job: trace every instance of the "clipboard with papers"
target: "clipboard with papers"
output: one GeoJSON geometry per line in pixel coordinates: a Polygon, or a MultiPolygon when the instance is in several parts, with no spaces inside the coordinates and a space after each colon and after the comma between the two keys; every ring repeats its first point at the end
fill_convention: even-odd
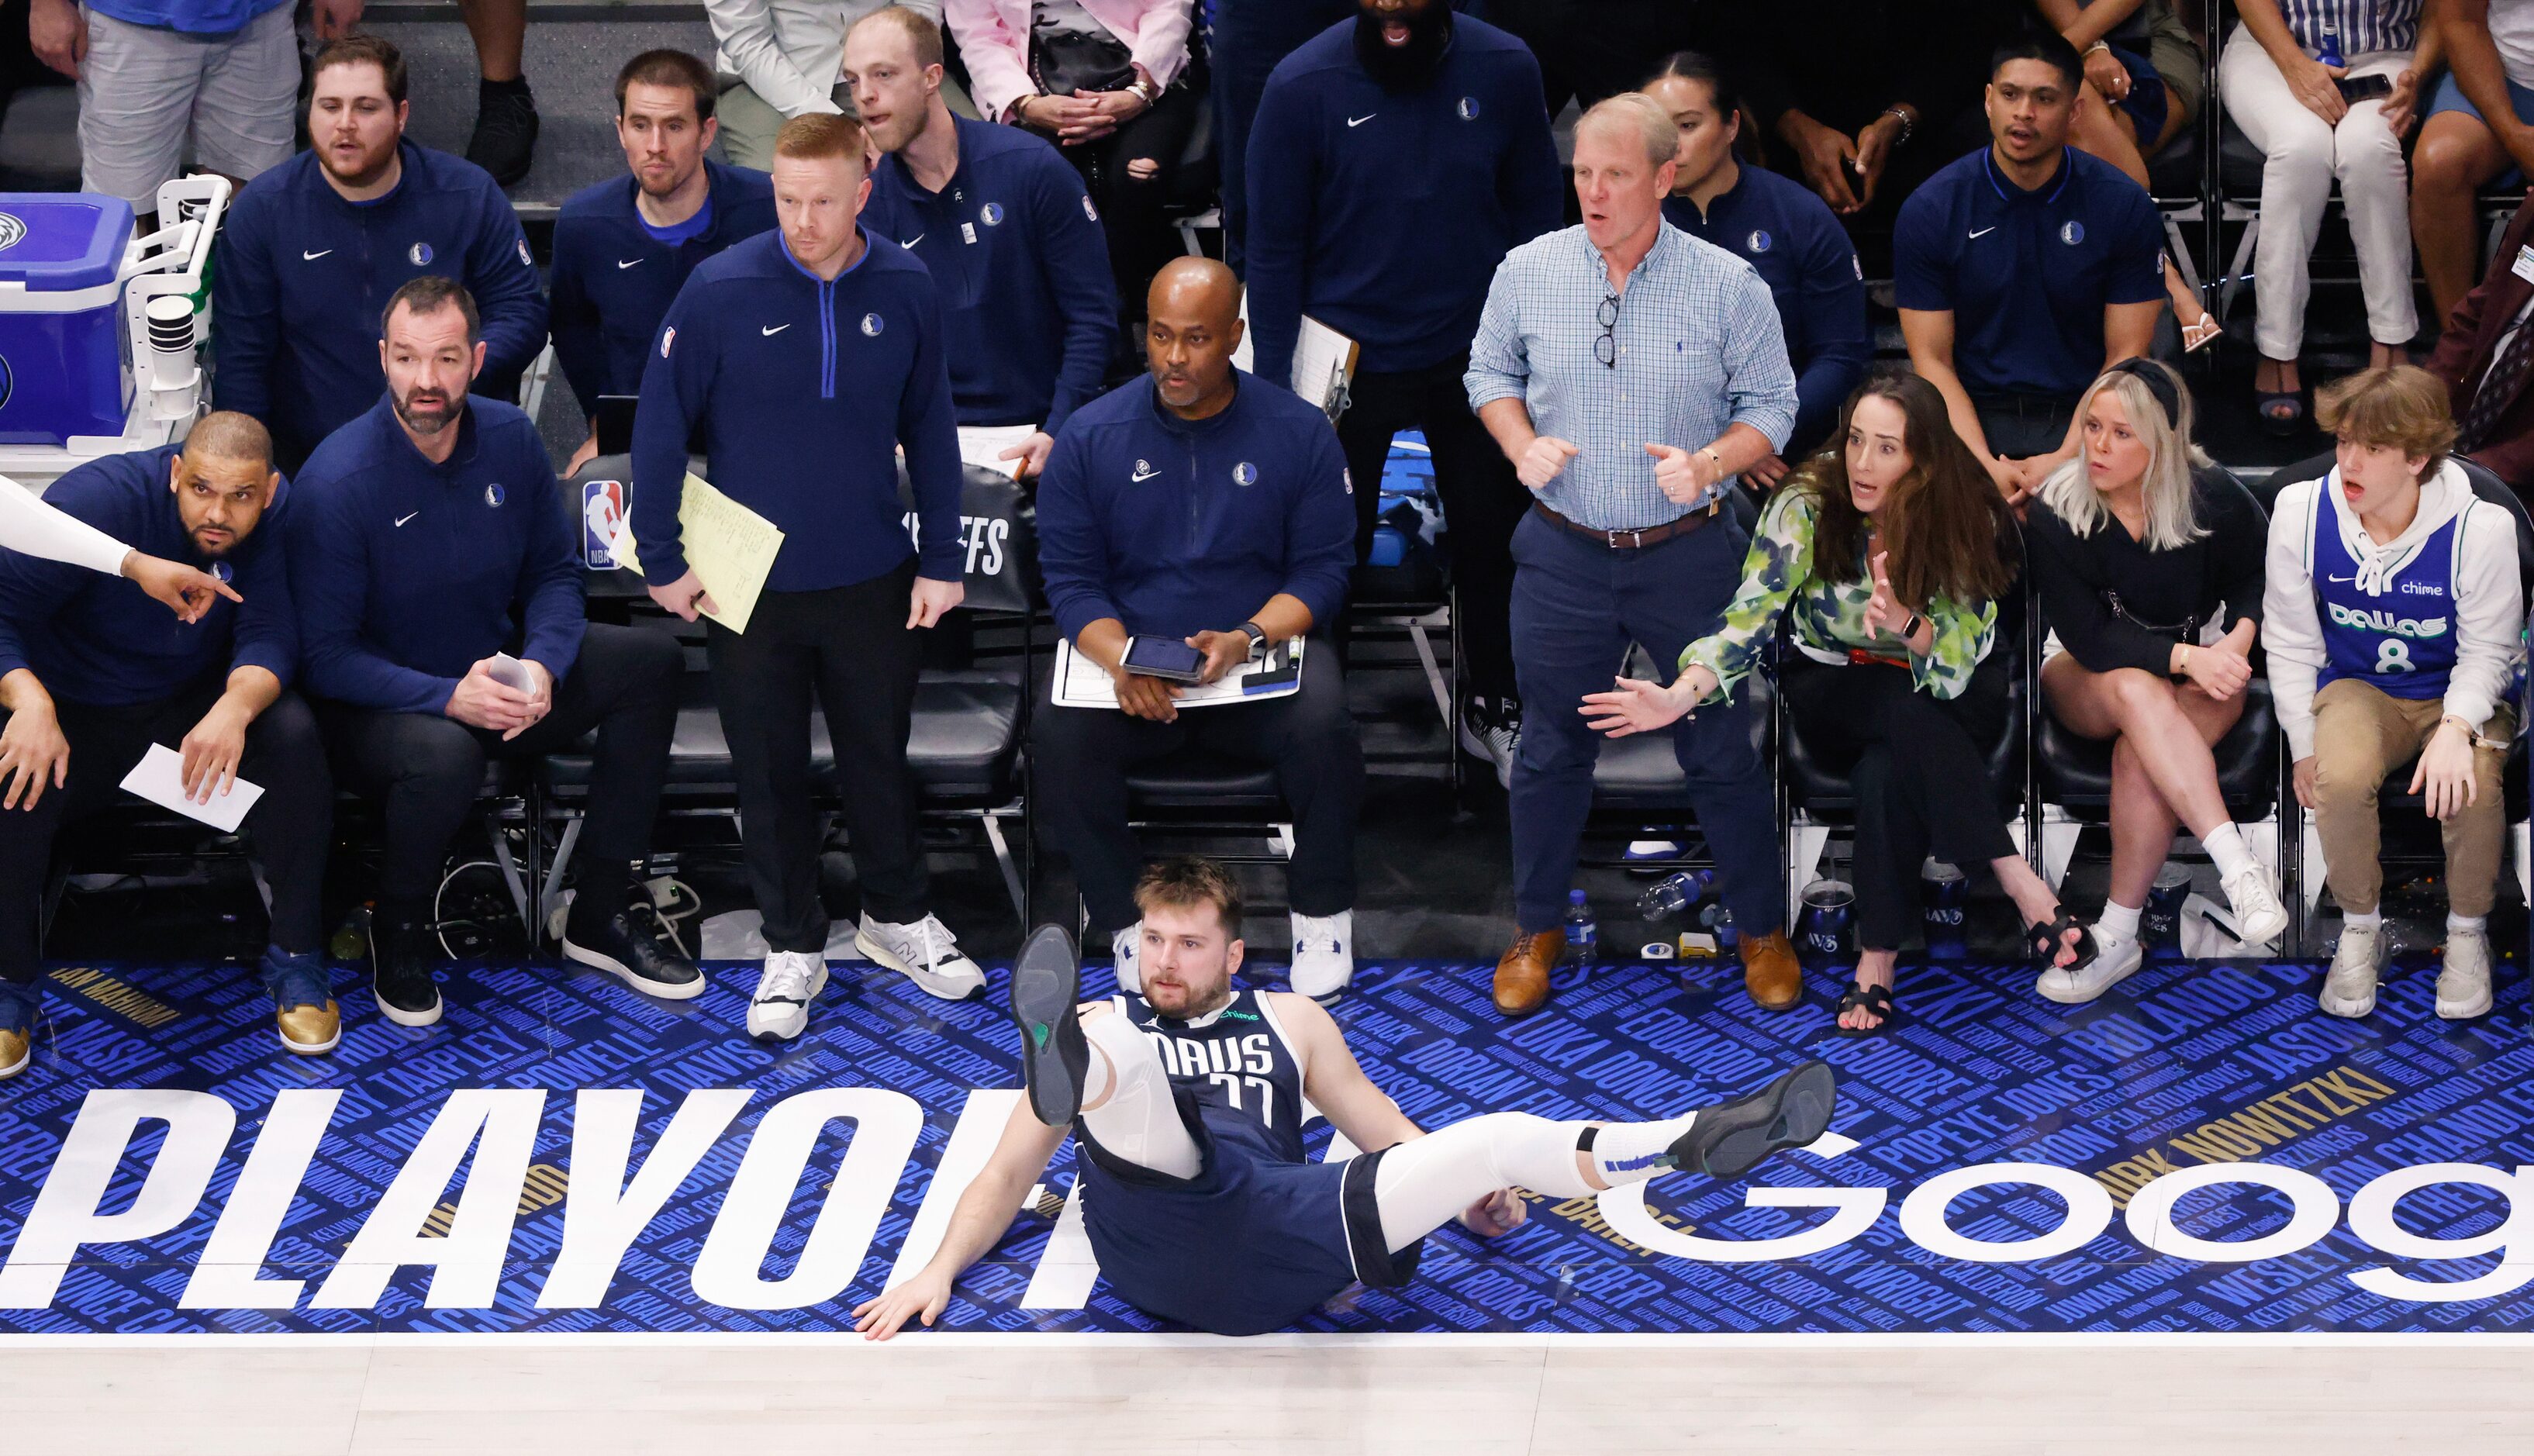
{"type": "Polygon", "coordinates": [[[1351,404],[1351,384],[1360,352],[1357,341],[1305,315],[1300,318],[1293,360],[1291,387],[1296,394],[1321,408],[1334,423],[1351,404]]]}
{"type": "MultiPolygon", "coordinates": [[[[781,528],[691,472],[686,475],[680,513],[681,540],[686,558],[718,610],[707,615],[734,633],[744,633],[785,537],[781,528]]],[[[641,576],[629,512],[610,548],[617,565],[641,576]]]]}
{"type": "MultiPolygon", "coordinates": [[[[1213,684],[1183,684],[1176,706],[1189,708],[1237,702],[1268,700],[1297,693],[1306,639],[1297,637],[1267,647],[1260,657],[1237,667],[1213,684]]],[[[1053,700],[1056,707],[1118,709],[1115,682],[1108,669],[1076,650],[1070,640],[1059,640],[1056,647],[1053,700]]]]}

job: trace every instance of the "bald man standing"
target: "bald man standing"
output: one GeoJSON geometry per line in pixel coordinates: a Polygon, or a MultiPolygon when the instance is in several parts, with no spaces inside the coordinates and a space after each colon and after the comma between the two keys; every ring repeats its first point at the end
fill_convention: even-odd
{"type": "Polygon", "coordinates": [[[1056,707],[1045,699],[1033,721],[1034,782],[1048,837],[1072,860],[1094,932],[1111,932],[1120,987],[1137,990],[1142,932],[1132,890],[1143,862],[1128,820],[1126,771],[1192,743],[1218,756],[1273,765],[1296,825],[1290,876],[1293,990],[1325,1001],[1344,990],[1353,972],[1354,835],[1364,770],[1334,649],[1318,633],[1343,604],[1355,556],[1355,516],[1344,453],[1326,416],[1286,390],[1232,366],[1240,335],[1238,283],[1220,262],[1184,257],[1164,267],[1148,292],[1148,379],[1122,386],[1076,410],[1057,436],[1037,489],[1042,571],[1059,633],[1114,680],[1118,708],[1056,707]],[[1130,638],[1195,648],[1204,683],[1296,637],[1307,637],[1297,693],[1265,699],[1180,708],[1184,688],[1123,665],[1130,638]]]}

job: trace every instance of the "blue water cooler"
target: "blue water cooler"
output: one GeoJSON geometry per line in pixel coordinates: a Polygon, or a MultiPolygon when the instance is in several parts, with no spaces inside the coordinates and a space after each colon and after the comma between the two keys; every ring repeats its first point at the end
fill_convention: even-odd
{"type": "Polygon", "coordinates": [[[129,203],[100,194],[0,194],[0,444],[60,446],[73,436],[120,436],[127,416],[130,344],[125,333],[119,273],[135,224],[129,203]]]}

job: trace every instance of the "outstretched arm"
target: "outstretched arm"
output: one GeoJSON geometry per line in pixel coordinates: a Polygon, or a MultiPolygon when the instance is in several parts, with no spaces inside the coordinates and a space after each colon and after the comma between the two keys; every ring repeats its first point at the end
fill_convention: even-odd
{"type": "Polygon", "coordinates": [[[1017,1104],[986,1167],[960,1196],[937,1253],[914,1277],[856,1306],[856,1329],[869,1339],[885,1341],[913,1317],[931,1327],[946,1307],[955,1277],[992,1249],[1009,1227],[1027,1193],[1069,1129],[1042,1124],[1025,1099],[1017,1104]]]}

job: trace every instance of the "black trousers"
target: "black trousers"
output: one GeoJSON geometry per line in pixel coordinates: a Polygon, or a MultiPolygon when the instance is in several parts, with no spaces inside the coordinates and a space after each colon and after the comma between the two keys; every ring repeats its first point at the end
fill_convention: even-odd
{"type": "Polygon", "coordinates": [[[387,712],[328,702],[319,709],[335,777],[354,792],[384,801],[386,839],[381,887],[383,901],[410,906],[436,895],[451,842],[475,807],[488,761],[529,759],[573,749],[593,727],[597,734],[587,811],[573,875],[576,899],[612,909],[624,899],[634,863],[648,856],[674,730],[683,654],[674,637],[648,629],[590,624],[573,671],[555,685],[551,711],[513,740],[438,714],[387,712]]]}
{"type": "Polygon", "coordinates": [[[1475,694],[1503,699],[1517,696],[1508,622],[1513,571],[1509,543],[1532,499],[1496,443],[1470,409],[1463,382],[1467,353],[1421,370],[1358,375],[1352,386],[1352,402],[1337,426],[1353,482],[1358,529],[1358,564],[1369,559],[1380,494],[1379,485],[1392,437],[1401,429],[1421,428],[1430,450],[1438,495],[1448,523],[1453,579],[1458,591],[1455,625],[1475,694]]]}
{"type": "Polygon", "coordinates": [[[819,818],[812,798],[811,708],[814,692],[823,713],[864,907],[875,921],[909,924],[930,914],[928,873],[920,840],[917,790],[906,760],[912,709],[922,653],[921,632],[905,627],[916,567],[914,560],[868,581],[819,591],[764,593],[743,635],[712,625],[706,642],[714,691],[738,784],[746,869],[771,950],[816,952],[825,946],[829,922],[818,896],[819,818]]]}
{"type": "Polygon", "coordinates": [[[1789,649],[1780,659],[1779,681],[1805,746],[1834,768],[1845,767],[1853,788],[1856,819],[1853,873],[1860,947],[1896,950],[1918,920],[1920,869],[1928,855],[1958,865],[1978,865],[2016,853],[2001,818],[1987,752],[2003,730],[2008,706],[2007,666],[1997,653],[1977,667],[1961,697],[1944,700],[1917,690],[1907,669],[1881,664],[1839,666],[1819,663],[1789,649]]]}
{"type": "Polygon", "coordinates": [[[1044,689],[1032,723],[1033,793],[1047,842],[1070,858],[1096,933],[1113,933],[1138,921],[1132,890],[1144,861],[1129,822],[1126,770],[1192,743],[1226,758],[1272,764],[1295,819],[1295,848],[1289,871],[1289,901],[1297,915],[1328,916],[1353,908],[1356,893],[1355,835],[1364,777],[1363,757],[1347,704],[1343,675],[1326,641],[1314,638],[1306,648],[1299,692],[1280,699],[1183,709],[1175,723],[1159,723],[1111,710],[1055,706],[1044,689]]]}
{"type": "Polygon", "coordinates": [[[1151,280],[1163,266],[1181,251],[1164,210],[1193,128],[1206,107],[1203,66],[1191,66],[1154,105],[1100,140],[1073,146],[1056,145],[1083,176],[1089,194],[1099,210],[1123,318],[1142,319],[1151,280]],[[1159,168],[1149,177],[1138,179],[1128,171],[1129,162],[1139,158],[1154,158],[1159,168]]]}
{"type": "MultiPolygon", "coordinates": [[[[42,901],[53,844],[60,828],[121,800],[120,783],[154,743],[174,749],[224,692],[224,673],[154,703],[104,707],[58,701],[58,721],[71,750],[67,782],[47,789],[32,810],[0,811],[0,980],[30,986],[38,975],[42,901]]],[[[286,691],[248,729],[238,774],[266,791],[240,825],[272,894],[270,940],[291,954],[322,948],[321,894],[332,822],[332,791],[316,722],[306,702],[286,691]]]]}
{"type": "Polygon", "coordinates": [[[2020,459],[2054,452],[2062,446],[2074,417],[2076,399],[2041,395],[1974,393],[1970,396],[1992,453],[2007,458],[2020,459]]]}

